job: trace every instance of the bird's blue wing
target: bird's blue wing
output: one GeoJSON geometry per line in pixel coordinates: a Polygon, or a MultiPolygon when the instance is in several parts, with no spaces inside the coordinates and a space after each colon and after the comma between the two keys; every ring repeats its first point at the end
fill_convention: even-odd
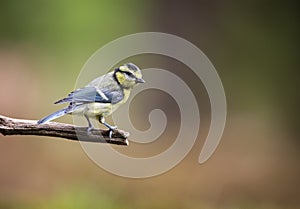
{"type": "Polygon", "coordinates": [[[93,102],[106,103],[110,103],[114,104],[117,103],[123,99],[123,92],[120,90],[104,89],[103,90],[93,87],[83,87],[85,88],[78,89],[70,93],[67,97],[56,102],[55,103],[55,104],[68,103],[68,102],[73,103],[89,103],[93,102]]]}
{"type": "Polygon", "coordinates": [[[78,89],[70,93],[67,97],[56,102],[54,103],[57,104],[70,102],[79,103],[88,103],[92,102],[109,103],[111,102],[111,98],[109,97],[100,90],[95,88],[96,87],[83,87],[85,88],[78,89]]]}
{"type": "Polygon", "coordinates": [[[106,97],[109,99],[110,103],[115,104],[119,102],[124,98],[124,94],[122,90],[121,89],[115,90],[104,89],[104,90],[101,91],[106,95],[106,97]]]}

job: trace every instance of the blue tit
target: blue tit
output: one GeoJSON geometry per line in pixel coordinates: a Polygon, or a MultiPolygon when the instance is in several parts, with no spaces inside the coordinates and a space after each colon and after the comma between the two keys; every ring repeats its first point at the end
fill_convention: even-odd
{"type": "Polygon", "coordinates": [[[146,81],[143,80],[141,70],[135,64],[129,63],[116,68],[115,70],[97,78],[84,87],[73,91],[66,97],[54,103],[56,104],[69,103],[67,107],[41,119],[36,123],[42,124],[60,117],[67,114],[83,115],[86,119],[88,123],[88,133],[94,128],[89,118],[95,118],[102,124],[109,128],[111,138],[112,131],[117,127],[112,126],[105,122],[105,118],[113,113],[120,105],[125,103],[129,96],[132,89],[139,83],[143,83],[146,81]]]}

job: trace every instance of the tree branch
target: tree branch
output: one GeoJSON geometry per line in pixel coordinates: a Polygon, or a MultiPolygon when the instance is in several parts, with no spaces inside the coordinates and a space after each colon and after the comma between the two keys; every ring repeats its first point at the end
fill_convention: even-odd
{"type": "Polygon", "coordinates": [[[107,143],[121,145],[128,145],[128,141],[129,133],[118,129],[113,131],[112,138],[109,138],[109,130],[105,130],[93,129],[89,135],[86,127],[77,127],[69,124],[65,124],[61,123],[51,122],[44,124],[37,124],[37,121],[33,120],[29,120],[17,119],[7,117],[0,115],[0,134],[4,135],[31,135],[44,136],[57,137],[64,138],[70,140],[77,140],[89,142],[107,143]]]}

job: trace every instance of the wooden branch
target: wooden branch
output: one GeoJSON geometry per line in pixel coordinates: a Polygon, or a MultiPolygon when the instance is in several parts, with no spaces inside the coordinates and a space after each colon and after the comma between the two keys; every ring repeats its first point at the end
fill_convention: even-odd
{"type": "Polygon", "coordinates": [[[0,134],[4,135],[31,135],[44,136],[57,137],[64,138],[70,140],[77,140],[89,142],[107,143],[121,145],[129,145],[127,138],[129,137],[129,133],[118,129],[115,130],[112,135],[112,138],[109,138],[109,130],[105,130],[93,129],[89,135],[86,127],[79,127],[68,124],[59,123],[55,122],[51,122],[44,124],[37,124],[37,121],[33,120],[29,120],[17,119],[7,117],[0,115],[0,134]]]}

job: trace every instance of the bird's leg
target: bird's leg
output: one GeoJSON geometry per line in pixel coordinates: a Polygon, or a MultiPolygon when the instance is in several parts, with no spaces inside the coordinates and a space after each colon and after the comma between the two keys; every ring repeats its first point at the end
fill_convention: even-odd
{"type": "Polygon", "coordinates": [[[111,130],[113,130],[117,128],[117,126],[112,126],[105,122],[105,118],[102,116],[100,116],[99,121],[100,123],[104,125],[111,130]]]}
{"type": "Polygon", "coordinates": [[[117,126],[112,126],[105,122],[105,118],[102,116],[99,117],[99,122],[104,125],[108,128],[109,128],[110,132],[109,133],[109,138],[113,137],[112,136],[112,132],[116,129],[117,129],[117,126]]]}
{"type": "Polygon", "coordinates": [[[85,117],[88,123],[87,133],[90,134],[91,134],[91,131],[94,127],[86,113],[84,113],[84,117],[85,117]]]}

